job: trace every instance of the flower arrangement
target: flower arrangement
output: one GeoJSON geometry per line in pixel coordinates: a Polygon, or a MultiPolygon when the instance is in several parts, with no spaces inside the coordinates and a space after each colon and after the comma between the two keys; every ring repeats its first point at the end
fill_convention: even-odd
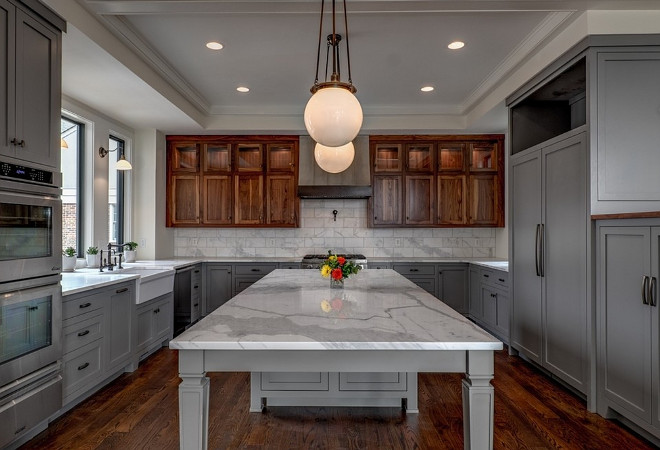
{"type": "Polygon", "coordinates": [[[331,286],[339,285],[343,285],[343,281],[351,275],[358,273],[361,268],[360,266],[356,265],[352,262],[348,262],[345,257],[332,254],[332,250],[328,250],[328,256],[324,261],[320,268],[321,274],[323,277],[331,279],[331,286]]]}

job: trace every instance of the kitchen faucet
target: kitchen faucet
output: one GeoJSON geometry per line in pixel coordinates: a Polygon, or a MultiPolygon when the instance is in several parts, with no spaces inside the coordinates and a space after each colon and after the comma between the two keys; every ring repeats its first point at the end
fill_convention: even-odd
{"type": "Polygon", "coordinates": [[[113,251],[119,258],[118,262],[117,269],[123,269],[122,264],[121,266],[123,253],[120,251],[113,250],[113,247],[122,250],[125,244],[116,244],[108,243],[107,248],[108,257],[106,262],[104,264],[103,255],[103,250],[100,250],[100,256],[99,271],[103,272],[104,267],[108,269],[108,271],[113,271],[115,266],[112,262],[111,258],[113,251]]]}

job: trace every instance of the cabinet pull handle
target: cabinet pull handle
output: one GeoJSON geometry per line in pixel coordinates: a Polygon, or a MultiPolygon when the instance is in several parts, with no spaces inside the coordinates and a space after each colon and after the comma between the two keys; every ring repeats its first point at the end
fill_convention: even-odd
{"type": "Polygon", "coordinates": [[[260,272],[260,269],[254,268],[252,268],[251,271],[254,272],[260,272]]]}
{"type": "Polygon", "coordinates": [[[31,306],[33,307],[29,307],[29,311],[33,311],[38,310],[38,306],[31,306]]]}
{"type": "Polygon", "coordinates": [[[195,284],[194,289],[198,289],[198,285],[196,285],[195,284]]]}
{"type": "Polygon", "coordinates": [[[154,310],[154,314],[156,314],[160,312],[160,309],[158,308],[154,310]]]}
{"type": "Polygon", "coordinates": [[[83,364],[77,368],[80,372],[81,371],[85,369],[89,366],[89,363],[87,362],[83,364]]]}
{"type": "Polygon", "coordinates": [[[647,295],[648,293],[647,283],[648,281],[648,276],[643,276],[642,279],[642,284],[641,288],[642,300],[643,304],[648,305],[649,303],[647,295]]]}
{"type": "Polygon", "coordinates": [[[489,275],[487,274],[483,274],[483,275],[485,278],[489,278],[489,275]]]}
{"type": "Polygon", "coordinates": [[[536,228],[535,241],[535,265],[536,275],[540,277],[539,262],[539,242],[540,224],[537,224],[536,228]]]}
{"type": "Polygon", "coordinates": [[[11,143],[12,144],[16,146],[25,147],[25,142],[26,141],[22,140],[19,141],[15,138],[10,141],[11,143]]]}
{"type": "Polygon", "coordinates": [[[125,292],[129,290],[129,288],[127,287],[125,288],[124,288],[116,290],[116,292],[117,294],[125,292]]]}
{"type": "Polygon", "coordinates": [[[79,308],[82,309],[86,308],[91,306],[91,303],[88,302],[80,305],[79,304],[79,308]]]}
{"type": "Polygon", "coordinates": [[[192,306],[197,307],[198,307],[198,305],[200,304],[196,303],[192,306]]]}
{"type": "Polygon", "coordinates": [[[505,282],[505,279],[501,278],[498,278],[499,282],[503,282],[501,283],[505,282]]]}
{"type": "Polygon", "coordinates": [[[201,271],[199,270],[195,270],[194,273],[198,273],[201,271]]]}
{"type": "Polygon", "coordinates": [[[493,298],[496,298],[497,296],[497,294],[490,293],[492,294],[489,295],[493,298]]]}
{"type": "Polygon", "coordinates": [[[655,277],[651,277],[649,285],[648,294],[649,292],[649,301],[651,306],[655,307],[657,306],[656,291],[656,279],[655,277]]]}
{"type": "Polygon", "coordinates": [[[544,255],[544,229],[545,225],[541,223],[540,228],[540,254],[539,258],[540,274],[541,277],[544,277],[544,264],[545,260],[544,255]]]}
{"type": "Polygon", "coordinates": [[[438,274],[441,275],[444,273],[441,271],[439,271],[438,274]]]}
{"type": "Polygon", "coordinates": [[[16,430],[14,434],[17,435],[22,432],[26,429],[26,425],[23,425],[23,426],[16,430]]]}
{"type": "Polygon", "coordinates": [[[82,337],[89,334],[91,332],[88,330],[87,330],[77,333],[78,337],[82,337]]]}
{"type": "Polygon", "coordinates": [[[410,269],[410,272],[417,272],[420,270],[416,269],[410,269]]]}

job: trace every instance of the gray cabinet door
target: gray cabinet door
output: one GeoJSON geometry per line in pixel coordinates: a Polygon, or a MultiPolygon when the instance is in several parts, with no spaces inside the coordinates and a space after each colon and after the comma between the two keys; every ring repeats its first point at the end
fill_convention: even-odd
{"type": "Polygon", "coordinates": [[[631,415],[648,423],[651,419],[652,371],[652,351],[651,330],[653,319],[652,308],[644,304],[641,293],[642,277],[650,272],[650,227],[601,227],[599,234],[599,312],[600,328],[599,353],[601,369],[599,383],[601,391],[610,404],[618,405],[616,409],[626,415],[631,415]]]}
{"type": "Polygon", "coordinates": [[[58,168],[60,164],[60,148],[56,140],[60,133],[61,98],[60,63],[61,58],[60,54],[58,34],[35,19],[20,10],[16,11],[16,129],[14,138],[20,141],[25,141],[23,145],[16,147],[16,158],[39,163],[58,168]]]}
{"type": "Polygon", "coordinates": [[[597,183],[592,189],[592,213],[597,214],[660,210],[658,195],[660,191],[660,179],[657,175],[660,151],[660,128],[658,124],[658,106],[660,102],[660,52],[635,52],[598,53],[597,66],[597,183]]]}
{"type": "Polygon", "coordinates": [[[651,308],[652,322],[652,370],[654,383],[653,387],[652,408],[653,411],[652,424],[658,430],[660,430],[660,306],[657,306],[659,301],[658,297],[660,290],[657,283],[660,282],[660,227],[653,227],[651,230],[651,270],[652,290],[651,295],[653,296],[652,303],[655,306],[651,308]]]}
{"type": "Polygon", "coordinates": [[[469,294],[469,315],[476,319],[480,321],[483,317],[481,294],[481,287],[480,270],[471,268],[469,277],[470,281],[469,294]]]}
{"type": "Polygon", "coordinates": [[[438,294],[438,298],[463,315],[468,313],[467,295],[468,291],[468,268],[465,266],[455,266],[439,265],[438,278],[439,282],[438,287],[440,291],[438,294]]]}
{"type": "Polygon", "coordinates": [[[15,93],[14,89],[15,71],[15,7],[7,1],[3,0],[0,3],[0,155],[14,156],[15,152],[15,147],[9,143],[13,138],[15,127],[15,93]]]}
{"type": "Polygon", "coordinates": [[[587,282],[589,278],[587,270],[587,234],[589,227],[586,169],[587,164],[585,134],[580,134],[543,149],[543,168],[544,200],[542,237],[543,301],[544,338],[543,363],[545,367],[582,392],[586,392],[587,356],[587,282]]]}
{"type": "Polygon", "coordinates": [[[108,292],[106,315],[107,324],[106,329],[107,354],[106,359],[107,364],[106,369],[106,373],[110,373],[115,370],[130,363],[135,343],[134,331],[132,320],[134,315],[135,303],[135,296],[132,288],[128,286],[119,286],[106,292],[108,292]]]}
{"type": "Polygon", "coordinates": [[[206,264],[204,283],[205,289],[205,295],[203,301],[203,314],[207,315],[223,304],[232,297],[232,271],[231,266],[227,265],[213,264],[206,264]]]}
{"type": "Polygon", "coordinates": [[[530,359],[540,364],[542,363],[542,316],[541,293],[541,278],[537,273],[537,238],[541,222],[541,153],[538,151],[523,157],[519,157],[512,161],[510,190],[511,202],[512,249],[510,265],[513,277],[512,284],[512,312],[511,343],[513,347],[522,352],[530,359]]]}

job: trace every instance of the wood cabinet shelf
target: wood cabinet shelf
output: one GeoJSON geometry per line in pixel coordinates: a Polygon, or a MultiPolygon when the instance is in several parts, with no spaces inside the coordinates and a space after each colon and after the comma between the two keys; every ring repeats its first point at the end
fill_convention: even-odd
{"type": "Polygon", "coordinates": [[[369,227],[504,227],[504,186],[503,135],[453,135],[449,136],[370,136],[373,195],[369,201],[369,227]]]}
{"type": "Polygon", "coordinates": [[[168,136],[167,182],[167,227],[298,227],[299,201],[297,196],[298,164],[298,136],[168,136]]]}

